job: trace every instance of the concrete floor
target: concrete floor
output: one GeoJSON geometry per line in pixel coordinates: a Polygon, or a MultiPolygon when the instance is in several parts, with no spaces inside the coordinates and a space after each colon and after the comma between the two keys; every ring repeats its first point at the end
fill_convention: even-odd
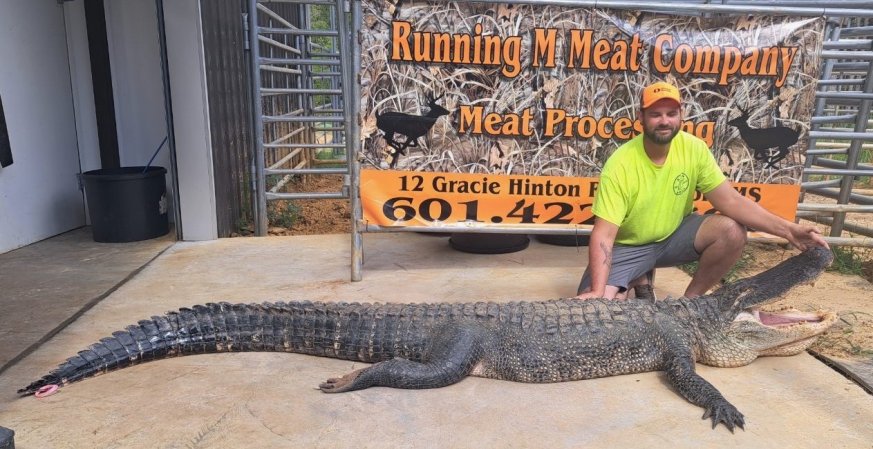
{"type": "Polygon", "coordinates": [[[85,227],[0,255],[0,281],[2,300],[0,304],[0,373],[32,351],[106,296],[174,242],[172,232],[163,237],[139,242],[119,244],[94,243],[90,227],[85,227]]]}
{"type": "MultiPolygon", "coordinates": [[[[700,366],[698,371],[746,415],[747,429],[732,435],[723,427],[711,430],[700,409],[676,395],[658,372],[558,384],[531,385],[472,378],[440,390],[406,391],[378,388],[330,396],[314,390],[319,382],[362,366],[351,362],[282,353],[215,354],[185,357],[144,364],[74,384],[45,399],[17,398],[14,392],[89,344],[137,320],[183,306],[212,301],[252,302],[296,299],[401,302],[543,299],[569,296],[576,288],[586,250],[537,243],[520,253],[486,256],[461,253],[449,248],[445,238],[401,233],[365,235],[364,281],[349,283],[349,237],[343,235],[228,239],[197,243],[176,243],[121,286],[0,376],[0,425],[15,430],[16,448],[154,447],[435,447],[614,447],[873,448],[873,397],[807,354],[786,358],[763,358],[743,368],[719,369],[700,366]]],[[[658,270],[658,295],[681,293],[688,278],[679,270],[658,270]]]]}

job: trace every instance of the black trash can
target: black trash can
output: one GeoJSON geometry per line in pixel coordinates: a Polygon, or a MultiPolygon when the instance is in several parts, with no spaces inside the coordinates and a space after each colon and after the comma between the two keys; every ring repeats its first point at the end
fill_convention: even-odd
{"type": "Polygon", "coordinates": [[[167,171],[164,167],[150,167],[144,172],[145,167],[132,166],[110,169],[102,169],[89,171],[82,174],[93,232],[93,239],[97,242],[113,243],[139,241],[163,236],[169,232],[168,213],[165,178],[167,171]]]}

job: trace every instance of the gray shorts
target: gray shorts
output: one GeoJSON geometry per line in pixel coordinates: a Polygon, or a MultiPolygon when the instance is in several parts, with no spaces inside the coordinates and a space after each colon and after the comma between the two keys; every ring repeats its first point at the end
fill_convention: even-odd
{"type": "MultiPolygon", "coordinates": [[[[694,247],[694,241],[698,231],[707,216],[692,214],[683,219],[676,231],[663,241],[639,246],[624,245],[616,243],[613,248],[611,269],[607,281],[607,285],[619,287],[619,292],[625,291],[630,282],[657,267],[667,267],[679,265],[699,260],[700,255],[694,247]]],[[[578,289],[578,294],[588,289],[590,285],[590,270],[586,268],[578,289]]]]}

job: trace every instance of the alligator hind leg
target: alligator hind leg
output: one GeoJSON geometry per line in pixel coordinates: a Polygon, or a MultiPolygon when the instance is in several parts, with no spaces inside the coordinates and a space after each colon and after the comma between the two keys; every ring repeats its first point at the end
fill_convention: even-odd
{"type": "Polygon", "coordinates": [[[482,355],[481,333],[477,326],[455,327],[446,327],[435,333],[431,347],[421,362],[398,358],[377,363],[369,367],[357,370],[338,378],[331,378],[318,386],[324,393],[335,393],[351,391],[376,386],[410,389],[422,389],[443,387],[460,381],[470,373],[482,355]]]}

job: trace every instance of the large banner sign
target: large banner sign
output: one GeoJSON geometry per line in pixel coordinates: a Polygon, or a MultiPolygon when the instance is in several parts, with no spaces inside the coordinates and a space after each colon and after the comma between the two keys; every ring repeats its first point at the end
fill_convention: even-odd
{"type": "MultiPolygon", "coordinates": [[[[575,227],[592,223],[590,209],[602,165],[616,148],[643,131],[637,116],[642,87],[663,79],[679,87],[683,101],[683,130],[704,140],[736,190],[788,220],[794,218],[818,71],[824,21],[820,18],[758,17],[695,17],[557,6],[425,1],[364,0],[361,66],[362,203],[366,222],[382,226],[437,226],[465,221],[486,226],[531,224],[575,227]]],[[[712,208],[700,197],[695,208],[706,213],[712,208]]]]}

